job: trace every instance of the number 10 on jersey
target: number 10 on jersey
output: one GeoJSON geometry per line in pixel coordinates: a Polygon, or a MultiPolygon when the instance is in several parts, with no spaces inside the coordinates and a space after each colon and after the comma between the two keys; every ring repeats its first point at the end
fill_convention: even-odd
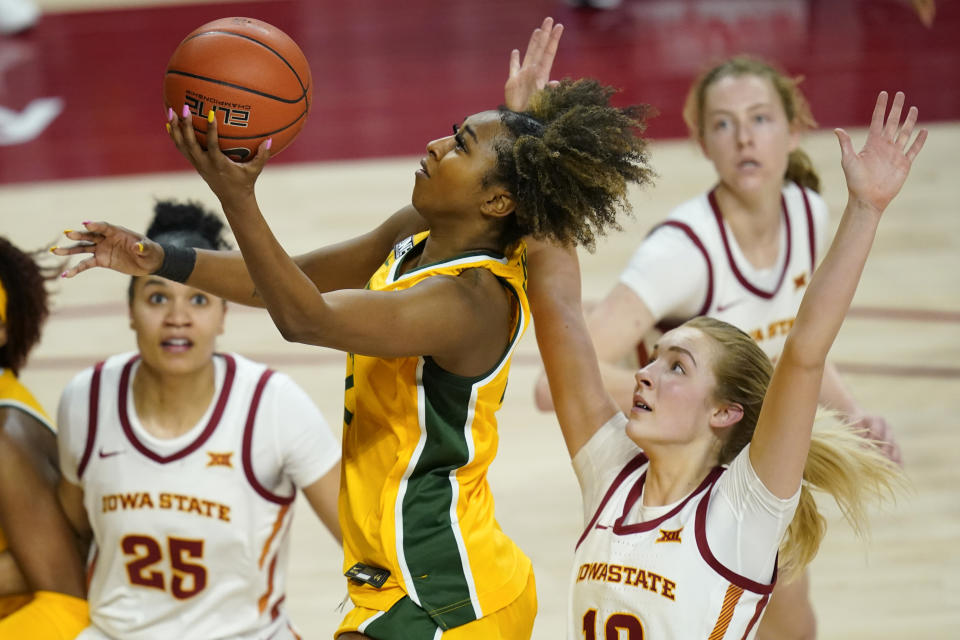
{"type": "Polygon", "coordinates": [[[582,628],[585,640],[643,640],[645,637],[642,623],[633,615],[626,613],[616,613],[609,616],[603,626],[602,635],[597,636],[597,613],[596,609],[590,609],[583,616],[582,628]]]}

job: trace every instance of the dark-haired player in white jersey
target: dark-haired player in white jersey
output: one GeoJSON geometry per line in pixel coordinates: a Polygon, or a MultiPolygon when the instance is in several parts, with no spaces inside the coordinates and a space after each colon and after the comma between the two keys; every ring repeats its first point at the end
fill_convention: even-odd
{"type": "MultiPolygon", "coordinates": [[[[63,503],[77,530],[91,537],[89,601],[92,624],[79,638],[155,639],[298,638],[284,610],[286,565],[294,499],[299,488],[332,534],[340,538],[336,514],[339,446],[320,413],[306,394],[287,376],[235,354],[215,352],[215,339],[224,330],[225,301],[200,290],[156,276],[133,277],[129,290],[130,321],[137,338],[137,351],[116,355],[77,375],[63,393],[59,413],[63,503]]],[[[148,237],[178,246],[222,249],[222,221],[195,205],[160,202],[148,237]]]]}

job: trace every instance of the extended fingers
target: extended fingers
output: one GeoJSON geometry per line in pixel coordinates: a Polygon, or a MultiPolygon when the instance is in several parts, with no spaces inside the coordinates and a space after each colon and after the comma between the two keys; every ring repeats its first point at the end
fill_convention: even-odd
{"type": "Polygon", "coordinates": [[[193,121],[193,116],[188,106],[185,103],[182,107],[181,117],[178,119],[181,136],[187,150],[191,152],[199,148],[199,144],[196,138],[193,121]]]}
{"type": "Polygon", "coordinates": [[[881,91],[875,104],[875,108],[871,119],[870,130],[877,132],[883,131],[884,117],[887,105],[888,95],[886,91],[881,91]]]}
{"type": "Polygon", "coordinates": [[[928,131],[925,129],[921,129],[913,143],[907,151],[906,154],[907,159],[912,163],[923,147],[928,135],[928,131]]]}
{"type": "Polygon", "coordinates": [[[900,128],[895,141],[896,143],[901,149],[905,147],[911,136],[918,117],[918,109],[913,105],[908,111],[907,117],[900,128]]]}
{"type": "Polygon", "coordinates": [[[213,156],[220,152],[215,108],[211,108],[207,115],[207,128],[206,132],[207,154],[213,156]]]}
{"type": "Polygon", "coordinates": [[[893,141],[896,137],[897,131],[900,125],[900,119],[903,105],[905,100],[905,96],[903,92],[898,91],[895,95],[891,107],[890,111],[886,119],[884,130],[886,137],[893,141]]]}
{"type": "Polygon", "coordinates": [[[510,54],[509,67],[509,73],[508,77],[511,78],[515,77],[520,70],[520,53],[518,49],[513,49],[510,54]]]}
{"type": "Polygon", "coordinates": [[[853,147],[852,141],[848,133],[841,128],[836,128],[834,131],[838,139],[841,149],[842,156],[844,160],[850,156],[856,153],[853,147]]]}
{"type": "Polygon", "coordinates": [[[97,266],[95,257],[91,256],[81,261],[71,268],[68,269],[61,273],[61,278],[71,278],[82,272],[97,266]]]}
{"type": "Polygon", "coordinates": [[[551,17],[546,17],[539,28],[535,29],[531,36],[526,53],[527,58],[533,58],[535,62],[545,49],[547,40],[553,25],[553,21],[551,17]]]}
{"type": "Polygon", "coordinates": [[[550,32],[549,38],[547,42],[541,63],[542,67],[549,73],[559,46],[559,42],[563,33],[563,24],[556,24],[550,32]]]}

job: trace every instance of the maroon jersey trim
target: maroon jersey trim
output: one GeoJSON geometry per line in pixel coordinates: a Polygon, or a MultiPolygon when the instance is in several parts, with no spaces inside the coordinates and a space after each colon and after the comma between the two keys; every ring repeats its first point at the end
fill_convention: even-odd
{"type": "Polygon", "coordinates": [[[814,221],[811,206],[805,188],[797,184],[803,199],[807,224],[810,259],[810,275],[814,272],[816,265],[816,237],[814,221]]]}
{"type": "Polygon", "coordinates": [[[741,285],[751,293],[763,299],[772,299],[779,290],[784,280],[790,263],[792,243],[792,232],[785,200],[781,193],[781,203],[786,233],[786,253],[782,270],[776,285],[771,292],[765,291],[749,282],[739,269],[733,257],[722,215],[713,189],[708,195],[708,199],[716,220],[730,268],[741,285]]]}
{"type": "MultiPolygon", "coordinates": [[[[714,292],[714,272],[711,259],[703,243],[690,226],[682,222],[674,220],[667,220],[653,227],[648,236],[652,235],[656,230],[666,226],[673,227],[685,233],[693,245],[699,250],[703,257],[707,268],[707,290],[703,304],[697,313],[692,317],[706,315],[712,304],[714,292]]],[[[690,318],[680,320],[662,320],[656,323],[656,327],[662,334],[677,327],[690,318]]],[[[638,362],[641,367],[646,365],[651,359],[642,338],[637,347],[638,362]]]]}
{"type": "Polygon", "coordinates": [[[627,463],[613,481],[601,501],[594,514],[581,535],[576,544],[575,549],[578,548],[595,525],[604,507],[611,498],[616,490],[626,479],[632,473],[641,466],[647,462],[647,458],[644,453],[640,453],[627,463]]]}
{"type": "Polygon", "coordinates": [[[694,491],[667,513],[655,519],[629,524],[624,524],[634,505],[641,496],[646,477],[646,471],[641,475],[628,494],[621,514],[614,523],[613,533],[617,535],[627,535],[645,532],[658,528],[664,521],[675,516],[690,500],[713,484],[723,470],[721,467],[715,467],[694,491]]]}
{"type": "Polygon", "coordinates": [[[253,394],[244,429],[243,440],[242,460],[244,472],[250,485],[260,496],[268,501],[281,505],[286,505],[292,503],[296,496],[296,488],[290,496],[282,496],[272,493],[259,482],[255,475],[252,462],[252,449],[253,431],[260,402],[266,385],[274,371],[267,369],[261,375],[253,394]]]}
{"type": "Polygon", "coordinates": [[[755,612],[748,625],[743,635],[741,640],[746,640],[753,628],[759,620],[762,613],[770,599],[770,594],[766,594],[758,601],[755,612]]]}
{"type": "Polygon", "coordinates": [[[89,398],[87,436],[84,451],[77,470],[78,478],[82,478],[95,445],[98,417],[100,383],[103,367],[106,362],[101,361],[95,365],[91,380],[89,398]]]}
{"type": "Polygon", "coordinates": [[[697,508],[695,520],[695,535],[699,551],[702,557],[710,567],[722,577],[731,583],[746,590],[762,595],[771,593],[776,582],[777,575],[776,562],[770,584],[765,584],[754,581],[731,570],[719,562],[713,554],[708,545],[706,534],[706,513],[714,485],[710,486],[705,495],[701,498],[697,508]]]}
{"type": "Polygon", "coordinates": [[[696,316],[705,315],[711,306],[714,292],[714,273],[711,259],[707,250],[703,243],[690,226],[682,222],[674,220],[666,220],[653,228],[648,236],[660,228],[667,226],[676,228],[684,232],[690,240],[703,256],[707,267],[708,276],[707,283],[707,291],[704,302],[696,316]]]}
{"type": "Polygon", "coordinates": [[[167,456],[162,456],[156,453],[138,439],[129,420],[127,398],[132,366],[140,356],[136,354],[124,366],[122,371],[119,385],[118,412],[122,429],[127,438],[137,451],[154,461],[163,464],[183,458],[200,448],[213,434],[221,419],[231,391],[236,371],[236,363],[233,357],[227,354],[214,354],[223,357],[226,363],[226,370],[222,388],[211,416],[206,426],[200,435],[190,444],[183,449],[167,456]]]}

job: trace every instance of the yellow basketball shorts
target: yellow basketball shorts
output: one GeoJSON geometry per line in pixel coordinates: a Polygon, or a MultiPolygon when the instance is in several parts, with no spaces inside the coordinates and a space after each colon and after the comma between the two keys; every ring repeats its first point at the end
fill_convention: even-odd
{"type": "Polygon", "coordinates": [[[411,601],[409,597],[404,597],[386,612],[360,607],[356,607],[347,613],[334,635],[335,638],[346,632],[359,632],[376,640],[530,640],[537,611],[537,601],[534,575],[531,569],[526,587],[516,599],[504,608],[469,623],[443,631],[426,612],[411,601]]]}
{"type": "Polygon", "coordinates": [[[87,601],[64,594],[38,590],[30,603],[0,621],[0,639],[61,640],[72,640],[81,631],[89,625],[87,601]]]}

